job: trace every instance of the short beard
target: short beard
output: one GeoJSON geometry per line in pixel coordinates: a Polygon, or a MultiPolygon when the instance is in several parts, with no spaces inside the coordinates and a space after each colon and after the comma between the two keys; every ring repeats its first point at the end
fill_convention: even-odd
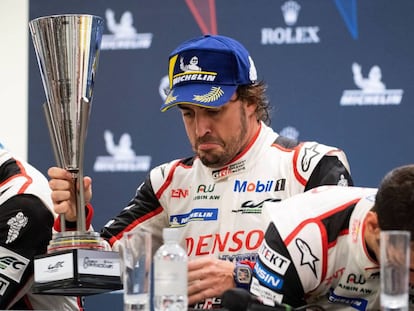
{"type": "Polygon", "coordinates": [[[201,161],[205,166],[212,168],[219,168],[224,166],[229,163],[233,159],[244,149],[247,143],[244,141],[247,135],[247,119],[245,113],[244,105],[240,105],[240,122],[241,126],[239,136],[231,137],[223,146],[224,151],[220,153],[214,154],[208,154],[209,156],[198,154],[201,161]]]}

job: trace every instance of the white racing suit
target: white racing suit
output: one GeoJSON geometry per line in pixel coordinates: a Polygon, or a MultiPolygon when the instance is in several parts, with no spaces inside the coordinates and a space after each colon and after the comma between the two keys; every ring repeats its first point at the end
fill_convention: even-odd
{"type": "MultiPolygon", "coordinates": [[[[265,304],[282,303],[295,307],[311,304],[316,304],[328,310],[380,310],[379,300],[380,280],[379,258],[366,247],[364,236],[364,220],[367,213],[374,205],[377,189],[371,188],[322,186],[284,201],[276,205],[271,203],[265,205],[264,211],[269,214],[271,222],[265,234],[265,240],[258,252],[258,257],[253,270],[253,277],[250,289],[251,293],[259,297],[265,304]]],[[[411,309],[414,305],[411,298],[411,309]]]]}
{"type": "MultiPolygon", "coordinates": [[[[257,135],[245,150],[229,164],[219,169],[214,169],[204,166],[198,157],[176,160],[152,169],[146,180],[138,188],[135,196],[124,210],[116,217],[107,223],[101,232],[103,237],[117,250],[123,233],[140,227],[151,231],[153,236],[153,250],[157,249],[162,243],[162,228],[171,226],[181,229],[181,244],[187,250],[189,258],[204,256],[211,256],[225,260],[237,261],[246,259],[255,260],[257,250],[264,237],[264,233],[269,221],[262,213],[263,203],[269,201],[279,201],[310,188],[323,184],[352,184],[347,161],[344,153],[336,148],[312,142],[298,144],[281,137],[269,127],[262,123],[257,135]]],[[[220,299],[209,299],[196,308],[210,308],[220,305],[220,299]]]]}
{"type": "Polygon", "coordinates": [[[29,310],[81,310],[80,301],[73,297],[54,296],[33,294],[31,290],[33,282],[33,260],[34,256],[46,253],[47,246],[52,236],[52,228],[54,220],[53,205],[50,197],[51,193],[47,179],[38,171],[30,165],[11,156],[0,144],[0,309],[29,310]]]}

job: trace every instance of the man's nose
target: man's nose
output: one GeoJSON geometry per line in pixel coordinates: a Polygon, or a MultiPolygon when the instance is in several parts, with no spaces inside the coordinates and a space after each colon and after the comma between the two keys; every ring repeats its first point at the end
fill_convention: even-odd
{"type": "Polygon", "coordinates": [[[202,137],[207,134],[211,132],[211,118],[210,118],[204,113],[197,113],[195,117],[196,129],[196,134],[198,137],[202,137]]]}

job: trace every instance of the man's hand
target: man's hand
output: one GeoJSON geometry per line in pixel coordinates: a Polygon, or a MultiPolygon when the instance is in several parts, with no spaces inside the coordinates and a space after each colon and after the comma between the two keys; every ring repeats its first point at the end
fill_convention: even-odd
{"type": "MultiPolygon", "coordinates": [[[[49,186],[52,191],[51,197],[54,205],[54,211],[59,214],[64,214],[66,220],[71,221],[76,221],[76,197],[74,181],[72,174],[68,171],[64,169],[57,167],[53,167],[48,169],[48,174],[50,178],[49,182],[49,186]]],[[[92,196],[91,183],[92,182],[90,177],[84,177],[84,191],[85,205],[89,202],[92,196]]]]}
{"type": "Polygon", "coordinates": [[[227,290],[235,287],[233,273],[235,265],[229,261],[217,259],[209,257],[203,257],[201,258],[193,259],[188,262],[188,280],[189,284],[188,289],[188,302],[190,306],[198,302],[205,300],[206,298],[219,297],[227,290]]]}

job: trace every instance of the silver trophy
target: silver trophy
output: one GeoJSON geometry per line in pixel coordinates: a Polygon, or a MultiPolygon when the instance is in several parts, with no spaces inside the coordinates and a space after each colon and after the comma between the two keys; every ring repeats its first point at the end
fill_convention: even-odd
{"type": "Polygon", "coordinates": [[[30,21],[29,26],[46,96],[46,101],[43,106],[57,165],[71,172],[73,176],[73,186],[77,195],[76,209],[77,213],[76,230],[67,232],[63,215],[61,215],[61,232],[54,233],[48,247],[48,254],[35,258],[35,289],[38,293],[68,295],[88,295],[122,288],[120,280],[120,265],[118,253],[105,251],[105,244],[99,233],[86,230],[85,204],[83,189],[83,176],[84,149],[90,112],[104,23],[103,19],[97,16],[69,14],[41,17],[30,21]]]}

